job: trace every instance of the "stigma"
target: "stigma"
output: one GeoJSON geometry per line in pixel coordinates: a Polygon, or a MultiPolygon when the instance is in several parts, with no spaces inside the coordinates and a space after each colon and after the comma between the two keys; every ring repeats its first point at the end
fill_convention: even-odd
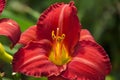
{"type": "Polygon", "coordinates": [[[56,34],[55,33],[54,29],[51,34],[51,36],[53,40],[52,48],[49,56],[50,61],[57,65],[63,65],[67,63],[71,60],[71,56],[70,58],[68,51],[65,46],[64,44],[65,34],[60,34],[60,29],[58,28],[57,27],[56,34]]]}

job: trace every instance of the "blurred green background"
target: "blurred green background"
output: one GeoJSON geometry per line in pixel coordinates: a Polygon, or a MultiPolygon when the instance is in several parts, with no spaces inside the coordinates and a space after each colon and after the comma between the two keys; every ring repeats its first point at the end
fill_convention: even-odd
{"type": "MultiPolygon", "coordinates": [[[[112,66],[112,71],[110,75],[108,76],[107,76],[106,80],[120,80],[120,1],[118,0],[74,0],[76,6],[78,10],[78,15],[80,20],[83,27],[84,28],[89,29],[92,34],[95,38],[98,43],[102,45],[108,54],[111,60],[112,66]]],[[[22,31],[26,30],[29,27],[37,23],[37,21],[41,13],[52,4],[58,2],[63,2],[67,3],[71,0],[7,0],[6,6],[3,12],[0,17],[1,18],[9,18],[13,19],[19,24],[22,31]]],[[[0,63],[0,70],[5,71],[6,71],[6,75],[3,80],[18,80],[13,78],[19,76],[19,74],[15,76],[11,76],[11,66],[5,63],[0,63]],[[3,68],[2,65],[5,65],[3,68]]],[[[8,52],[13,54],[16,50],[17,49],[13,49],[11,52],[7,46],[6,49],[8,52]]],[[[39,79],[29,78],[29,80],[41,80],[39,79]]],[[[2,42],[2,40],[4,38],[0,38],[2,42]]]]}

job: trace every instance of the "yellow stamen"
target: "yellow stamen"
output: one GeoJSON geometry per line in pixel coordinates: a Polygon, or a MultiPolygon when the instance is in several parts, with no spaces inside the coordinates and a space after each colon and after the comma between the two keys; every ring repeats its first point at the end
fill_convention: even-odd
{"type": "Polygon", "coordinates": [[[50,53],[49,57],[50,61],[51,61],[57,65],[62,65],[70,61],[71,58],[68,53],[67,49],[66,49],[64,44],[63,41],[65,37],[65,34],[63,34],[60,36],[59,32],[60,34],[59,29],[60,28],[57,28],[56,35],[55,34],[53,30],[52,33],[52,38],[54,42],[53,43],[53,47],[50,53]]]}

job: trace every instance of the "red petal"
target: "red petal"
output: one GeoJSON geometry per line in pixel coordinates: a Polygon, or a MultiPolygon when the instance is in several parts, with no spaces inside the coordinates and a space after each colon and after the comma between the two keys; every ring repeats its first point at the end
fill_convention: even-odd
{"type": "Polygon", "coordinates": [[[63,6],[66,4],[62,3],[57,3],[52,5],[50,7],[44,11],[40,17],[37,25],[38,27],[38,32],[41,36],[38,38],[43,39],[47,39],[52,40],[52,38],[51,34],[52,30],[56,30],[58,26],[58,24],[59,16],[63,6]]]}
{"type": "Polygon", "coordinates": [[[5,0],[0,0],[0,14],[2,12],[5,6],[5,0]]]}
{"type": "Polygon", "coordinates": [[[21,33],[21,32],[18,24],[14,21],[10,19],[4,18],[5,19],[1,19],[0,22],[0,35],[3,35],[9,37],[10,39],[13,43],[14,46],[18,41],[21,33]]]}
{"type": "Polygon", "coordinates": [[[25,47],[21,49],[14,55],[13,64],[13,69],[15,72],[19,72],[24,74],[26,75],[38,77],[45,76],[59,75],[59,73],[65,69],[65,66],[59,66],[59,67],[55,65],[48,60],[48,56],[47,56],[48,54],[51,49],[51,47],[50,42],[46,40],[43,40],[39,42],[32,42],[30,43],[25,47]]]}
{"type": "Polygon", "coordinates": [[[60,30],[60,34],[58,35],[65,34],[65,38],[64,43],[68,49],[72,49],[75,46],[79,39],[79,33],[81,25],[80,25],[77,15],[77,11],[76,7],[75,7],[73,2],[71,2],[68,4],[60,3],[54,4],[47,9],[41,16],[39,19],[37,26],[38,26],[38,33],[42,36],[38,37],[41,39],[45,38],[46,39],[52,40],[52,36],[51,35],[53,29],[56,33],[57,28],[61,29],[60,30]]]}
{"type": "Polygon", "coordinates": [[[89,41],[87,40],[95,42],[94,38],[93,37],[87,29],[81,29],[80,36],[80,41],[84,40],[89,41]]]}
{"type": "Polygon", "coordinates": [[[109,73],[110,73],[111,67],[111,66],[109,58],[103,48],[97,44],[93,42],[89,41],[81,41],[78,47],[78,50],[76,52],[75,58],[74,56],[72,60],[68,65],[68,67],[66,71],[63,75],[65,75],[63,76],[73,80],[74,79],[76,78],[76,80],[104,80],[106,75],[109,73]]]}
{"type": "Polygon", "coordinates": [[[74,48],[77,43],[79,39],[79,35],[80,37],[79,33],[81,26],[78,19],[77,15],[77,11],[76,7],[75,7],[73,2],[69,2],[71,3],[65,8],[62,16],[60,17],[64,17],[60,19],[62,19],[60,23],[58,24],[63,24],[59,27],[61,27],[63,32],[61,32],[65,34],[65,39],[64,42],[66,46],[67,44],[68,49],[71,50],[74,48]]]}
{"type": "Polygon", "coordinates": [[[26,30],[26,31],[22,33],[20,38],[19,43],[24,44],[25,45],[31,41],[33,41],[37,40],[36,27],[37,29],[36,25],[34,26],[32,26],[26,30]]]}

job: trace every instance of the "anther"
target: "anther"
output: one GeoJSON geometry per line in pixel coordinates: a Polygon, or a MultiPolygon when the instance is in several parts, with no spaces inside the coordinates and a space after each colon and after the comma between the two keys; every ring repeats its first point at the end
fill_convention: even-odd
{"type": "Polygon", "coordinates": [[[65,34],[62,34],[62,39],[66,38],[65,37],[65,34]]]}
{"type": "Polygon", "coordinates": [[[54,31],[52,31],[52,39],[54,40],[56,37],[54,33],[54,31]]]}

